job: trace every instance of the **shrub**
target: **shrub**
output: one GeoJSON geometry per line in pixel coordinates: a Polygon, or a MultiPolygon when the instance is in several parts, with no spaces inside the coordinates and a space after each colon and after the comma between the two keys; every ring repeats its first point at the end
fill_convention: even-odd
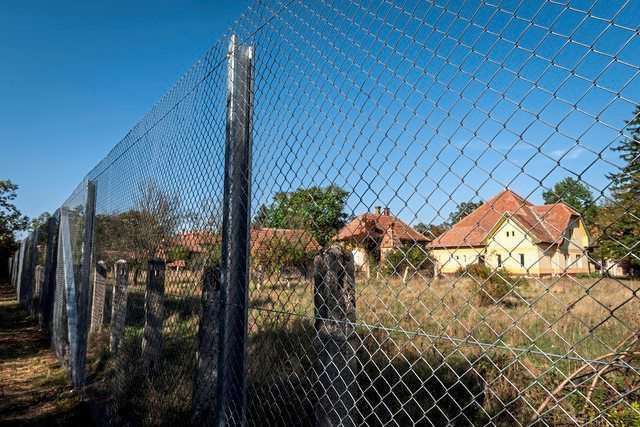
{"type": "Polygon", "coordinates": [[[601,273],[599,272],[593,272],[589,273],[577,273],[576,276],[577,279],[597,279],[602,277],[601,273]]]}
{"type": "Polygon", "coordinates": [[[476,288],[475,293],[478,299],[478,304],[484,306],[493,304],[498,302],[502,302],[503,298],[514,288],[527,283],[526,279],[510,275],[507,270],[502,268],[494,270],[483,264],[475,263],[461,268],[457,272],[457,276],[469,276],[473,278],[473,286],[476,288]]]}
{"type": "Polygon", "coordinates": [[[416,245],[409,244],[390,251],[385,255],[382,267],[383,273],[387,275],[398,274],[403,274],[407,267],[410,273],[415,273],[419,271],[423,272],[429,275],[433,275],[433,269],[434,261],[430,258],[426,249],[416,245]]]}
{"type": "Polygon", "coordinates": [[[640,402],[633,402],[628,406],[620,407],[610,410],[608,417],[610,422],[616,427],[640,427],[640,402]]]}

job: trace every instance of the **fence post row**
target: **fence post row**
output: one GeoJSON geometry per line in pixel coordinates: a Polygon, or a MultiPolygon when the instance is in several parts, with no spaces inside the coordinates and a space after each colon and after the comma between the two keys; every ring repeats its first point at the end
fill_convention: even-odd
{"type": "Polygon", "coordinates": [[[48,220],[47,227],[47,240],[43,279],[43,284],[39,301],[40,307],[40,315],[39,317],[41,329],[47,333],[50,331],[51,320],[56,284],[56,274],[58,238],[58,223],[57,214],[53,214],[48,220]]]}
{"type": "Polygon", "coordinates": [[[213,425],[215,421],[215,409],[214,404],[216,396],[215,392],[217,377],[217,353],[220,344],[219,327],[221,320],[220,287],[220,267],[206,267],[203,272],[201,301],[202,311],[198,332],[198,347],[196,357],[196,367],[194,375],[192,406],[192,425],[213,425]]]}
{"type": "Polygon", "coordinates": [[[225,151],[225,166],[223,208],[222,253],[222,284],[221,288],[222,308],[225,320],[221,326],[220,336],[223,337],[219,362],[218,391],[216,402],[216,424],[245,425],[246,416],[246,350],[248,290],[250,202],[250,194],[252,130],[252,106],[253,46],[238,45],[236,36],[232,35],[228,52],[227,99],[227,117],[225,151]]]}
{"type": "Polygon", "coordinates": [[[353,255],[338,246],[331,246],[315,257],[314,263],[314,302],[316,335],[314,342],[316,356],[315,371],[317,376],[316,389],[317,402],[315,410],[316,426],[357,426],[355,405],[360,395],[357,380],[358,362],[356,356],[357,337],[354,325],[356,318],[355,272],[353,255]]]}
{"type": "Polygon", "coordinates": [[[114,355],[118,352],[122,341],[124,330],[126,317],[127,305],[128,269],[126,260],[118,260],[115,264],[114,269],[115,281],[115,285],[113,289],[110,344],[110,350],[114,355]]]}

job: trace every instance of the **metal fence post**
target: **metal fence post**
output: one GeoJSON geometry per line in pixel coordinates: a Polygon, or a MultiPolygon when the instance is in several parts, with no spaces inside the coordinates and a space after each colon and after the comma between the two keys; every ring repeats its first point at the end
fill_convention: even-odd
{"type": "Polygon", "coordinates": [[[220,269],[216,267],[206,267],[203,273],[202,296],[201,302],[202,312],[198,332],[198,347],[196,357],[196,368],[194,374],[194,379],[192,405],[192,425],[213,425],[215,421],[215,392],[217,377],[217,360],[220,341],[219,334],[219,328],[221,320],[220,287],[220,269]]]}
{"type": "Polygon", "coordinates": [[[222,262],[222,285],[221,289],[225,322],[220,333],[223,338],[219,366],[220,366],[216,415],[218,425],[225,424],[244,425],[246,418],[246,345],[248,306],[250,197],[252,126],[252,99],[253,47],[236,44],[236,36],[231,36],[228,55],[227,98],[227,114],[223,211],[222,262]]]}
{"type": "Polygon", "coordinates": [[[26,286],[24,290],[24,295],[25,305],[27,309],[31,314],[35,314],[33,298],[34,298],[35,280],[35,269],[37,264],[38,244],[38,231],[37,229],[32,232],[29,243],[29,253],[27,270],[26,275],[26,286]]]}
{"type": "Polygon", "coordinates": [[[357,426],[355,405],[359,395],[357,381],[356,334],[354,324],[356,320],[355,275],[353,255],[338,246],[331,246],[315,257],[314,264],[314,300],[316,336],[314,342],[316,353],[315,371],[317,376],[316,389],[317,400],[315,412],[317,426],[357,426]]]}
{"type": "Polygon", "coordinates": [[[68,319],[66,307],[67,301],[67,284],[65,270],[73,267],[66,264],[64,251],[65,241],[68,240],[68,221],[66,208],[60,208],[58,216],[58,226],[56,254],[56,267],[54,271],[55,279],[52,283],[56,286],[53,288],[54,298],[52,313],[52,339],[53,347],[59,360],[63,361],[68,353],[68,319]]]}
{"type": "Polygon", "coordinates": [[[50,328],[56,284],[56,271],[57,261],[58,239],[58,222],[57,215],[53,215],[48,219],[47,228],[47,240],[44,270],[43,284],[39,302],[40,306],[40,326],[43,331],[49,332],[50,328]]]}
{"type": "Polygon", "coordinates": [[[126,260],[118,260],[114,265],[115,284],[113,290],[111,323],[110,346],[110,351],[114,354],[118,352],[123,336],[126,318],[127,304],[128,268],[126,260]]]}
{"type": "Polygon", "coordinates": [[[11,283],[15,290],[17,287],[18,270],[20,261],[20,249],[18,248],[14,253],[13,269],[12,274],[12,279],[11,283]]]}
{"type": "Polygon", "coordinates": [[[62,257],[62,265],[61,272],[65,290],[64,297],[65,306],[62,309],[63,314],[66,315],[66,331],[68,335],[68,361],[72,384],[75,387],[81,386],[83,377],[81,370],[84,366],[78,359],[80,352],[78,351],[80,330],[77,301],[77,291],[73,261],[72,247],[70,231],[69,214],[68,209],[61,209],[60,228],[60,242],[62,257]]]}
{"type": "Polygon", "coordinates": [[[145,298],[145,322],[143,331],[142,350],[142,360],[144,372],[148,375],[157,372],[162,352],[163,342],[164,302],[165,280],[165,262],[159,259],[153,259],[148,262],[147,283],[145,298]]]}
{"type": "Polygon", "coordinates": [[[94,333],[100,331],[103,324],[105,299],[107,275],[107,269],[105,263],[101,261],[95,264],[93,286],[91,309],[91,314],[90,333],[94,333]]]}
{"type": "Polygon", "coordinates": [[[26,253],[27,240],[26,238],[21,241],[19,251],[19,258],[16,279],[16,298],[19,304],[21,302],[21,292],[23,276],[24,264],[25,253],[26,253]]]}

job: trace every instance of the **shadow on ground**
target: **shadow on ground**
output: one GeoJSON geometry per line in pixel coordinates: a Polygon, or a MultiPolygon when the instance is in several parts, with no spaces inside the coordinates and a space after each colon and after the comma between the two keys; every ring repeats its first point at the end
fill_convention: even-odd
{"type": "Polygon", "coordinates": [[[95,406],[83,400],[68,385],[65,371],[49,348],[47,337],[39,330],[34,318],[19,306],[15,300],[15,290],[5,282],[0,282],[0,426],[64,426],[95,425],[95,406]]]}

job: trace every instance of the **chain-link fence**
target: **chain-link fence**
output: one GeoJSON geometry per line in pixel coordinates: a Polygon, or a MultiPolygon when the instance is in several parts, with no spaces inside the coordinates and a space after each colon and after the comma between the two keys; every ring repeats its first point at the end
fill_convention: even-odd
{"type": "Polygon", "coordinates": [[[514,0],[358,1],[292,0],[255,3],[92,171],[49,223],[23,242],[10,267],[22,302],[36,308],[77,388],[106,368],[113,397],[113,421],[126,424],[376,425],[636,425],[640,420],[640,130],[639,2],[632,1],[514,0]]]}

